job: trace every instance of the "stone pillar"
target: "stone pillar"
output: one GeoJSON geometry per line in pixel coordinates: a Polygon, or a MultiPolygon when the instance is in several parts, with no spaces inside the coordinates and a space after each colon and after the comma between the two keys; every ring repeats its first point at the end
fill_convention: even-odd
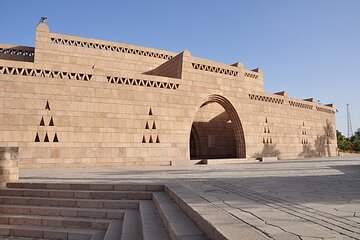
{"type": "Polygon", "coordinates": [[[17,147],[0,147],[0,188],[2,188],[6,187],[6,183],[9,182],[17,181],[18,179],[19,174],[18,165],[18,154],[19,148],[17,147]]]}

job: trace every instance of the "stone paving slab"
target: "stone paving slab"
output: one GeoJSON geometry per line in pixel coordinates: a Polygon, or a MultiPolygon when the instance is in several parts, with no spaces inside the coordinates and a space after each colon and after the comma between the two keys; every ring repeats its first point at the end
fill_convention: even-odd
{"type": "Polygon", "coordinates": [[[270,239],[332,239],[360,239],[360,157],[343,156],[339,157],[286,161],[217,165],[208,165],[157,167],[114,168],[80,169],[20,169],[20,180],[30,182],[60,182],[79,183],[83,182],[110,183],[133,183],[164,184],[170,187],[177,184],[182,199],[187,199],[201,214],[222,233],[233,232],[228,235],[228,239],[237,239],[238,233],[246,239],[248,229],[252,228],[270,239]],[[201,203],[205,203],[212,208],[205,209],[201,203]],[[223,220],[220,216],[231,216],[223,220]],[[245,228],[238,228],[240,223],[245,228]]]}

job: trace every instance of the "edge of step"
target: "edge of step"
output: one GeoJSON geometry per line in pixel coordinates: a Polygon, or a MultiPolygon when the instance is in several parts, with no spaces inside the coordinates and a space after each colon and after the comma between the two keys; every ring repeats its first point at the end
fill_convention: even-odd
{"type": "Polygon", "coordinates": [[[58,190],[86,190],[97,191],[101,190],[114,191],[164,191],[164,185],[160,184],[144,184],[122,183],[113,184],[99,183],[40,183],[24,182],[18,181],[20,182],[9,182],[6,184],[7,188],[35,189],[46,189],[51,190],[49,189],[58,190]]]}
{"type": "Polygon", "coordinates": [[[209,239],[205,234],[195,223],[173,200],[167,193],[161,192],[153,193],[153,200],[155,207],[159,214],[161,218],[169,233],[170,239],[181,239],[185,238],[200,239],[209,239]]]}
{"type": "Polygon", "coordinates": [[[237,220],[222,209],[213,205],[193,192],[177,183],[165,185],[165,191],[168,195],[196,224],[210,239],[227,240],[234,240],[238,239],[251,240],[268,240],[269,238],[261,232],[244,222],[237,220]]]}
{"type": "Polygon", "coordinates": [[[139,205],[140,219],[141,223],[142,233],[143,240],[169,240],[169,236],[167,231],[152,201],[140,201],[139,205]]]}

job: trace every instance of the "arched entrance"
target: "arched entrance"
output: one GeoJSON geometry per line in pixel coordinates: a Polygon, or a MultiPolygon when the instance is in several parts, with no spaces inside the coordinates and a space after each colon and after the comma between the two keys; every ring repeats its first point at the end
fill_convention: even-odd
{"type": "Polygon", "coordinates": [[[245,145],[245,139],[240,119],[235,109],[227,99],[219,95],[210,95],[206,101],[199,108],[192,124],[190,135],[190,159],[200,159],[223,158],[246,158],[245,145]]]}

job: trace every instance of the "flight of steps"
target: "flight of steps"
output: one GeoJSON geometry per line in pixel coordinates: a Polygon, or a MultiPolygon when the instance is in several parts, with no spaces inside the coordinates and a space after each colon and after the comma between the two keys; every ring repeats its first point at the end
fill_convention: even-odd
{"type": "Polygon", "coordinates": [[[102,239],[109,240],[131,240],[142,239],[146,240],[185,239],[209,239],[195,224],[176,204],[165,192],[162,185],[99,184],[38,183],[16,182],[7,184],[6,188],[0,189],[0,239],[7,237],[13,239],[20,238],[79,240],[98,240],[102,239]]]}

